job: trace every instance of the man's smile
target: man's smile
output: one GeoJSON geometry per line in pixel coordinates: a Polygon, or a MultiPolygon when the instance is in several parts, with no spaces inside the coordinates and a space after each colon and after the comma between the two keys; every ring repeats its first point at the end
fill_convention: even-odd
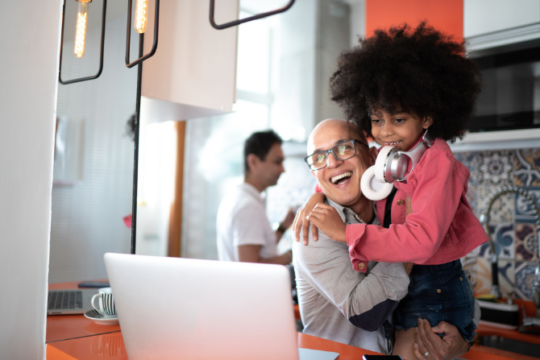
{"type": "Polygon", "coordinates": [[[330,180],[333,184],[337,184],[345,181],[351,178],[353,173],[351,171],[347,171],[342,173],[331,177],[330,180]]]}

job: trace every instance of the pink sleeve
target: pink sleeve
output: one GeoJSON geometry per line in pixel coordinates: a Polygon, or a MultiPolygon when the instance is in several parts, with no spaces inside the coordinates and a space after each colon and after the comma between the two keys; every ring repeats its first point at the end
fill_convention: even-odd
{"type": "Polygon", "coordinates": [[[415,169],[417,175],[414,194],[412,200],[412,212],[408,216],[405,224],[392,224],[388,229],[375,225],[347,225],[346,236],[353,267],[357,269],[357,264],[368,260],[386,262],[411,262],[422,264],[432,257],[438,249],[446,235],[455,214],[464,190],[463,180],[453,171],[453,158],[441,151],[427,152],[424,156],[429,156],[423,164],[415,169]]]}

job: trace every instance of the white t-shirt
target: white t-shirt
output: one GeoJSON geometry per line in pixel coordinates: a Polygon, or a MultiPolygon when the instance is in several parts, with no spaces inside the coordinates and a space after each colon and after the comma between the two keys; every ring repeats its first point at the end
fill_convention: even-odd
{"type": "Polygon", "coordinates": [[[217,244],[219,260],[232,261],[239,261],[237,247],[241,245],[261,245],[260,257],[265,258],[274,257],[278,255],[277,250],[276,235],[272,229],[267,217],[265,207],[265,202],[256,188],[249,184],[243,183],[227,194],[220,205],[217,216],[217,244]]]}

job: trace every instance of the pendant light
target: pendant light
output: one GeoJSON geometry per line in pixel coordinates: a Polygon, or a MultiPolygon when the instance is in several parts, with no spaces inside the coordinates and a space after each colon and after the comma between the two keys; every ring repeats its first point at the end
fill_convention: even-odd
{"type": "MultiPolygon", "coordinates": [[[[100,54],[99,67],[98,71],[95,75],[68,80],[62,80],[62,63],[64,39],[65,21],[65,12],[66,4],[64,0],[62,15],[62,23],[60,49],[59,70],[59,82],[64,85],[95,79],[101,75],[103,68],[103,62],[104,44],[105,32],[106,16],[107,0],[102,0],[102,17],[100,43],[100,54]]],[[[76,27],[74,45],[74,53],[77,58],[80,58],[84,56],[86,45],[86,38],[88,22],[88,9],[92,0],[76,0],[78,3],[78,9],[76,21],[76,27]]]]}

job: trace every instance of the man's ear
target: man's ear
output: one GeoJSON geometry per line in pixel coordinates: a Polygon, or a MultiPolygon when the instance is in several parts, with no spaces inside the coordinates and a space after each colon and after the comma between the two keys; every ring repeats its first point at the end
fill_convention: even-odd
{"type": "Polygon", "coordinates": [[[370,147],[369,150],[370,165],[374,165],[377,157],[378,155],[378,149],[375,147],[370,147]]]}
{"type": "Polygon", "coordinates": [[[433,118],[429,117],[425,117],[423,123],[423,127],[424,129],[428,129],[433,123],[433,118]]]}
{"type": "Polygon", "coordinates": [[[254,154],[249,154],[247,158],[248,166],[249,166],[249,170],[254,170],[260,161],[260,159],[254,154]]]}

